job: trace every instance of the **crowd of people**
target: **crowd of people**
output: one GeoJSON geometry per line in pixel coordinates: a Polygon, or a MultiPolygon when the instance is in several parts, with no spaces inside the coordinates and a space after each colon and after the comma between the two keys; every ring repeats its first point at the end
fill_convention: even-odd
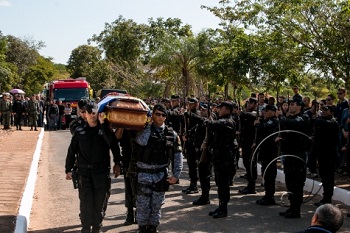
{"type": "MultiPolygon", "coordinates": [[[[193,201],[193,205],[210,205],[210,178],[214,175],[219,201],[218,207],[207,214],[213,218],[224,218],[228,216],[227,206],[230,199],[230,188],[233,184],[239,158],[242,158],[246,173],[243,177],[248,181],[246,187],[238,191],[243,195],[254,194],[256,190],[257,172],[257,162],[261,163],[265,195],[255,203],[266,207],[275,204],[275,181],[277,173],[277,161],[281,161],[283,168],[290,206],[286,211],[279,214],[286,218],[300,218],[303,201],[303,188],[307,175],[313,177],[320,176],[324,192],[321,201],[314,203],[317,207],[332,204],[335,171],[345,175],[348,171],[350,151],[348,147],[350,112],[345,89],[339,87],[336,98],[331,94],[324,100],[319,101],[300,94],[298,86],[293,86],[293,96],[287,98],[282,96],[266,98],[264,93],[252,94],[242,106],[234,101],[226,100],[222,97],[212,99],[208,96],[181,98],[177,95],[173,95],[169,98],[145,99],[152,109],[152,121],[141,131],[126,129],[114,129],[109,127],[103,113],[98,113],[96,103],[80,101],[78,105],[79,118],[75,119],[70,125],[72,140],[68,151],[66,163],[66,179],[73,179],[72,170],[77,169],[78,177],[82,232],[101,232],[102,221],[107,205],[110,191],[109,158],[106,151],[105,159],[101,162],[100,150],[112,149],[114,162],[113,170],[115,175],[124,174],[125,190],[125,203],[127,210],[125,225],[137,223],[139,227],[138,232],[156,232],[161,219],[161,206],[165,198],[165,193],[170,185],[178,183],[182,168],[182,160],[183,154],[187,161],[190,185],[181,191],[186,195],[202,192],[200,197],[193,201]],[[167,175],[170,170],[172,175],[167,175]]],[[[317,216],[324,216],[321,210],[317,216]]]]}
{"type": "Polygon", "coordinates": [[[12,129],[13,126],[18,130],[23,130],[22,126],[29,126],[31,130],[37,131],[39,127],[45,127],[46,130],[59,130],[67,128],[72,119],[71,115],[73,110],[70,103],[62,103],[62,101],[50,100],[46,101],[40,94],[34,94],[26,97],[25,94],[11,94],[6,92],[1,95],[0,106],[0,124],[2,124],[4,130],[12,129]],[[46,124],[44,120],[44,119],[46,119],[46,124]]]}

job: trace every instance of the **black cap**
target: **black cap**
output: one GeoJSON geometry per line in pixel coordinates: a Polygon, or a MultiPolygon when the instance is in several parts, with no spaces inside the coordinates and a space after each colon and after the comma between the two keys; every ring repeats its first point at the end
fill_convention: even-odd
{"type": "Polygon", "coordinates": [[[324,110],[322,111],[329,110],[332,112],[335,112],[335,106],[325,105],[327,106],[324,106],[320,109],[324,110]]]}
{"type": "Polygon", "coordinates": [[[79,109],[83,110],[87,104],[89,102],[85,99],[83,99],[79,101],[78,104],[79,109]]]}
{"type": "Polygon", "coordinates": [[[302,98],[299,97],[299,96],[295,96],[290,100],[289,101],[290,103],[293,102],[297,104],[299,106],[304,106],[304,103],[302,102],[302,98]]]}
{"type": "Polygon", "coordinates": [[[173,100],[175,100],[180,98],[179,95],[172,95],[171,98],[173,100]]]}
{"type": "Polygon", "coordinates": [[[206,104],[201,104],[200,107],[206,109],[208,108],[208,105],[206,104]]]}
{"type": "Polygon", "coordinates": [[[217,104],[215,103],[211,103],[212,108],[213,107],[217,107],[217,104]]]}
{"type": "Polygon", "coordinates": [[[162,112],[166,114],[167,114],[167,108],[162,104],[156,104],[155,106],[154,104],[153,111],[154,112],[157,110],[162,112]]]}
{"type": "Polygon", "coordinates": [[[198,103],[198,99],[196,98],[188,98],[188,102],[191,103],[198,103]]]}
{"type": "Polygon", "coordinates": [[[263,109],[263,110],[268,111],[276,111],[277,109],[275,105],[266,105],[263,109]]]}
{"type": "Polygon", "coordinates": [[[220,107],[218,108],[222,107],[226,107],[232,111],[233,109],[233,104],[232,103],[227,101],[224,101],[220,103],[217,107],[220,107]]]}
{"type": "Polygon", "coordinates": [[[168,98],[164,98],[160,100],[162,101],[160,102],[169,103],[170,103],[170,99],[168,98]]]}
{"type": "Polygon", "coordinates": [[[90,102],[86,104],[85,107],[86,110],[90,115],[92,112],[97,113],[98,111],[98,106],[97,104],[93,102],[90,102]]]}
{"type": "Polygon", "coordinates": [[[257,99],[252,97],[251,96],[248,100],[248,102],[253,103],[257,103],[257,99]]]}

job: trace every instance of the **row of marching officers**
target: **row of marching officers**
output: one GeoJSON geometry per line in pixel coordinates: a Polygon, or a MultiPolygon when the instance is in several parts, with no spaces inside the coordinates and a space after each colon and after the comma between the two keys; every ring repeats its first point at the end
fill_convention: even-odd
{"type": "MultiPolygon", "coordinates": [[[[199,180],[202,192],[200,197],[194,201],[192,205],[204,205],[209,204],[210,176],[211,166],[214,166],[215,180],[218,189],[219,207],[208,214],[216,218],[227,217],[227,204],[230,198],[229,188],[236,170],[239,153],[239,148],[243,149],[241,154],[246,171],[247,186],[239,191],[242,195],[255,193],[255,185],[257,177],[257,161],[261,162],[264,182],[265,195],[255,202],[260,205],[274,205],[275,183],[277,172],[277,162],[279,158],[283,161],[286,186],[290,203],[290,208],[279,214],[287,218],[299,218],[301,205],[303,204],[303,189],[306,178],[306,165],[308,157],[316,157],[319,165],[319,172],[324,191],[322,200],[314,204],[318,206],[331,202],[333,194],[335,161],[336,163],[339,127],[334,115],[334,106],[323,106],[321,116],[316,116],[316,106],[306,111],[303,110],[303,102],[299,97],[288,100],[289,110],[287,116],[274,105],[265,105],[260,114],[257,112],[258,102],[256,98],[248,98],[245,112],[238,111],[238,107],[235,103],[224,101],[217,106],[218,113],[206,115],[206,105],[199,106],[197,99],[189,99],[187,109],[183,116],[185,128],[183,141],[189,169],[190,186],[182,192],[186,194],[198,193],[197,180],[199,180]]],[[[175,115],[170,109],[170,116],[175,115]]]]}

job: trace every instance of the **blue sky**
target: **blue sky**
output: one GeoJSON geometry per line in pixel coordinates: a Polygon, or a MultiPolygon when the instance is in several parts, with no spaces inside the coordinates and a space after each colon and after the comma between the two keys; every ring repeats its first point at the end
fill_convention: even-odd
{"type": "Polygon", "coordinates": [[[40,54],[46,57],[53,57],[55,63],[61,63],[65,64],[68,60],[72,50],[79,46],[87,43],[87,39],[91,38],[93,34],[98,34],[104,29],[105,23],[110,23],[116,20],[120,14],[127,19],[131,19],[138,23],[146,23],[149,18],[153,17],[154,19],[159,17],[168,18],[180,18],[183,23],[187,23],[191,25],[194,32],[198,32],[202,29],[207,28],[216,28],[220,20],[211,13],[204,9],[200,9],[201,5],[211,6],[218,5],[218,0],[0,0],[0,30],[3,35],[12,35],[21,38],[26,38],[37,41],[43,41],[46,47],[41,50],[40,54]]]}

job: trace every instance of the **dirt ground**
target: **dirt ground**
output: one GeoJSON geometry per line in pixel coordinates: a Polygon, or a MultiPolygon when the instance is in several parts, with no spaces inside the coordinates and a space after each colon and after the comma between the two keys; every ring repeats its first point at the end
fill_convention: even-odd
{"type": "Polygon", "coordinates": [[[25,186],[36,145],[40,131],[30,131],[28,127],[23,127],[23,131],[12,130],[6,130],[0,129],[0,233],[9,233],[14,231],[15,223],[21,199],[25,186]]]}

